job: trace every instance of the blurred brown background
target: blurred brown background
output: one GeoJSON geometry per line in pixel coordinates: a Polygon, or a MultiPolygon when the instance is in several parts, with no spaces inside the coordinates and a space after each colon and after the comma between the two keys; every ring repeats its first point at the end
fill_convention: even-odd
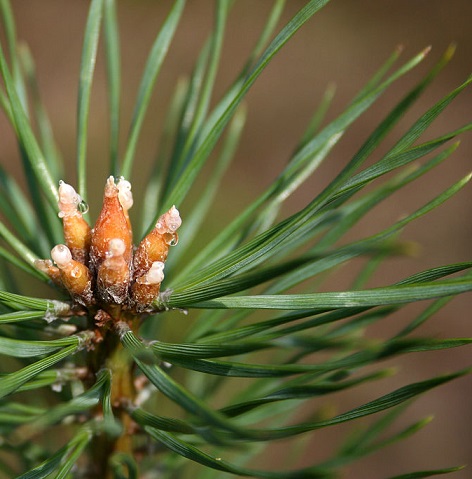
{"type": "MultiPolygon", "coordinates": [[[[223,222],[259,192],[277,175],[289,156],[328,84],[336,83],[337,93],[329,119],[335,117],[397,46],[403,44],[405,60],[430,44],[434,47],[428,59],[406,78],[397,83],[372,109],[361,117],[306,186],[289,201],[286,212],[302,206],[343,166],[386,112],[434,63],[451,42],[459,44],[455,58],[386,141],[386,146],[392,145],[406,127],[434,102],[465,80],[472,70],[472,2],[468,0],[334,0],[311,20],[278,55],[253,87],[248,96],[249,116],[241,147],[230,174],[226,178],[217,209],[223,222]]],[[[39,2],[16,0],[13,4],[20,38],[28,43],[35,59],[42,94],[51,116],[56,138],[69,165],[67,181],[75,183],[75,115],[81,46],[89,1],[43,0],[39,2]]],[[[472,420],[471,405],[472,381],[470,377],[450,384],[417,401],[407,412],[411,418],[435,415],[435,421],[411,439],[350,468],[347,478],[380,478],[418,468],[432,468],[468,463],[470,468],[449,477],[460,479],[472,477],[472,420]]],[[[377,284],[385,283],[434,265],[470,259],[472,187],[469,187],[431,215],[406,229],[404,237],[422,243],[420,254],[413,259],[389,262],[377,284]]],[[[138,149],[138,161],[144,166],[153,158],[164,113],[177,78],[190,72],[197,54],[212,24],[214,3],[207,0],[190,0],[163,67],[138,149]]],[[[172,2],[120,0],[118,4],[122,50],[123,84],[123,106],[122,139],[124,144],[142,68],[154,38],[172,2]]],[[[352,237],[373,233],[405,213],[409,213],[471,170],[472,139],[470,134],[462,137],[462,145],[451,160],[413,187],[384,204],[356,229],[352,237]]],[[[216,100],[239,71],[256,39],[272,2],[237,0],[230,18],[215,94],[216,100]]],[[[341,398],[338,407],[341,411],[386,392],[395,384],[424,379],[439,371],[446,372],[470,364],[470,348],[413,356],[391,362],[400,367],[399,377],[376,386],[378,390],[359,390],[356,397],[341,398]]],[[[95,215],[104,180],[108,173],[107,142],[108,137],[103,60],[102,55],[98,62],[92,101],[89,136],[90,204],[95,215]]],[[[470,336],[471,295],[464,295],[439,314],[423,331],[439,337],[470,336]]],[[[471,121],[472,92],[469,87],[427,131],[424,138],[428,138],[471,121]]],[[[18,172],[18,155],[10,128],[2,116],[1,123],[0,161],[8,170],[18,172]]],[[[305,459],[323,456],[326,445],[335,444],[342,429],[334,428],[316,436],[305,459]]],[[[140,167],[132,179],[137,197],[148,170],[140,167]]],[[[283,18],[287,21],[305,2],[290,0],[283,18]]],[[[397,328],[394,323],[373,332],[379,335],[397,328]]],[[[283,467],[283,462],[271,457],[272,464],[283,467]]],[[[348,285],[341,281],[331,287],[338,289],[348,285]]]]}

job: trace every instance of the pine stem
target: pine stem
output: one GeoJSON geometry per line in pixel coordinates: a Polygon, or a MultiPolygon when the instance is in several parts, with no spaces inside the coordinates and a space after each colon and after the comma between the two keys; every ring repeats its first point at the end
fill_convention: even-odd
{"type": "MultiPolygon", "coordinates": [[[[88,365],[94,377],[103,367],[111,371],[111,403],[115,419],[122,425],[122,433],[117,437],[109,435],[105,432],[95,435],[90,445],[90,455],[91,463],[89,469],[91,478],[98,478],[110,479],[114,478],[110,465],[110,459],[116,453],[132,454],[132,435],[133,421],[124,409],[124,405],[134,401],[137,393],[134,382],[133,373],[133,362],[131,357],[118,340],[114,332],[108,331],[101,342],[97,345],[93,361],[88,365]]],[[[96,411],[96,416],[102,416],[103,412],[101,407],[96,411]]]]}

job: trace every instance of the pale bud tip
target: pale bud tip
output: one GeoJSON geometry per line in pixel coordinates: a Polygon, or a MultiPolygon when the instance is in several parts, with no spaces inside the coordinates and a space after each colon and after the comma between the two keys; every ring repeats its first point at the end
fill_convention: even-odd
{"type": "Polygon", "coordinates": [[[61,180],[59,183],[59,187],[58,191],[59,195],[59,207],[60,211],[59,215],[60,217],[69,216],[77,213],[77,209],[82,200],[80,196],[72,186],[68,184],[61,180]]]}
{"type": "Polygon", "coordinates": [[[109,197],[113,197],[117,195],[118,193],[118,189],[115,183],[114,177],[113,176],[109,176],[106,183],[105,188],[105,196],[109,197]]]}
{"type": "Polygon", "coordinates": [[[69,184],[68,184],[61,180],[59,183],[59,195],[61,202],[68,203],[72,203],[76,204],[81,201],[79,196],[73,187],[69,184]]]}
{"type": "Polygon", "coordinates": [[[54,247],[51,251],[51,256],[53,260],[60,269],[66,266],[70,263],[72,259],[72,255],[69,249],[66,245],[60,244],[54,247]]]}
{"type": "Polygon", "coordinates": [[[167,212],[160,217],[156,226],[159,230],[165,230],[162,232],[174,233],[181,226],[182,222],[179,212],[174,204],[167,212]]]}

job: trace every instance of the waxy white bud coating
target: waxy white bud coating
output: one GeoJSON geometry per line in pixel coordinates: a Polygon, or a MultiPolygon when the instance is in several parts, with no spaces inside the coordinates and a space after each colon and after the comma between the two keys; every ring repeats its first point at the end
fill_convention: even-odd
{"type": "Polygon", "coordinates": [[[73,204],[77,205],[81,201],[80,197],[72,186],[68,184],[61,180],[59,183],[59,197],[61,202],[69,204],[73,204]]]}
{"type": "Polygon", "coordinates": [[[61,180],[59,183],[59,187],[58,191],[59,195],[59,203],[58,203],[60,211],[59,213],[59,217],[78,215],[78,206],[82,201],[81,197],[72,186],[68,184],[61,180]]]}
{"type": "Polygon", "coordinates": [[[175,206],[174,204],[169,211],[168,210],[166,221],[167,226],[170,231],[168,232],[174,232],[181,226],[182,222],[179,212],[175,206]]]}
{"type": "Polygon", "coordinates": [[[175,233],[177,229],[181,226],[182,222],[179,212],[174,204],[166,213],[161,216],[156,224],[156,227],[159,232],[163,234],[166,233],[175,233]]]}
{"type": "Polygon", "coordinates": [[[113,176],[109,176],[107,179],[104,193],[106,197],[114,197],[117,195],[118,191],[115,181],[113,176]]]}
{"type": "Polygon", "coordinates": [[[164,276],[164,263],[160,261],[156,261],[152,263],[151,267],[148,272],[144,275],[144,279],[146,284],[159,284],[163,282],[164,276]]]}
{"type": "Polygon", "coordinates": [[[67,246],[62,244],[58,244],[51,251],[51,256],[53,260],[57,265],[61,269],[69,265],[72,260],[72,256],[71,252],[67,246]]]}
{"type": "Polygon", "coordinates": [[[120,177],[117,186],[119,192],[118,195],[119,200],[124,210],[128,210],[132,207],[133,203],[133,196],[131,190],[131,183],[123,178],[125,177],[120,177]]]}
{"type": "Polygon", "coordinates": [[[109,245],[108,246],[109,250],[108,251],[111,256],[120,256],[124,254],[126,248],[125,244],[123,240],[119,238],[114,238],[109,241],[109,245]]]}

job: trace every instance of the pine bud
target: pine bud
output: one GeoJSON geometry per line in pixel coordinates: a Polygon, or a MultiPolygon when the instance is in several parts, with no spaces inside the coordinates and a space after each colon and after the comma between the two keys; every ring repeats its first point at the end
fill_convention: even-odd
{"type": "Polygon", "coordinates": [[[58,286],[63,286],[61,278],[60,269],[54,266],[52,261],[48,259],[38,259],[34,261],[35,267],[39,270],[48,275],[52,282],[58,286]]]}
{"type": "Polygon", "coordinates": [[[73,259],[71,252],[66,245],[58,244],[51,251],[51,257],[59,269],[62,282],[71,295],[74,300],[85,306],[89,306],[94,303],[92,288],[92,277],[88,268],[83,264],[73,259]]]}
{"type": "Polygon", "coordinates": [[[91,228],[83,217],[79,209],[83,202],[81,198],[72,186],[60,180],[59,187],[59,217],[62,218],[65,242],[71,252],[73,259],[84,264],[88,261],[88,252],[90,247],[91,237],[91,228]]]}
{"type": "Polygon", "coordinates": [[[164,278],[164,263],[160,261],[154,261],[149,270],[137,279],[132,288],[132,296],[135,303],[135,307],[138,312],[143,311],[157,298],[160,288],[160,286],[164,278]]]}
{"type": "Polygon", "coordinates": [[[111,175],[106,182],[102,209],[93,230],[91,242],[90,255],[91,268],[97,272],[101,264],[106,258],[110,248],[109,245],[111,239],[121,239],[125,245],[123,256],[124,260],[129,264],[131,260],[132,248],[132,235],[122,206],[118,197],[119,191],[111,175]]]}
{"type": "Polygon", "coordinates": [[[168,254],[169,246],[173,246],[177,244],[178,240],[178,235],[176,231],[182,223],[179,212],[174,205],[170,210],[161,216],[156,224],[154,229],[142,240],[137,249],[134,256],[134,265],[135,277],[138,277],[150,269],[152,264],[156,261],[165,262],[168,254]]]}

